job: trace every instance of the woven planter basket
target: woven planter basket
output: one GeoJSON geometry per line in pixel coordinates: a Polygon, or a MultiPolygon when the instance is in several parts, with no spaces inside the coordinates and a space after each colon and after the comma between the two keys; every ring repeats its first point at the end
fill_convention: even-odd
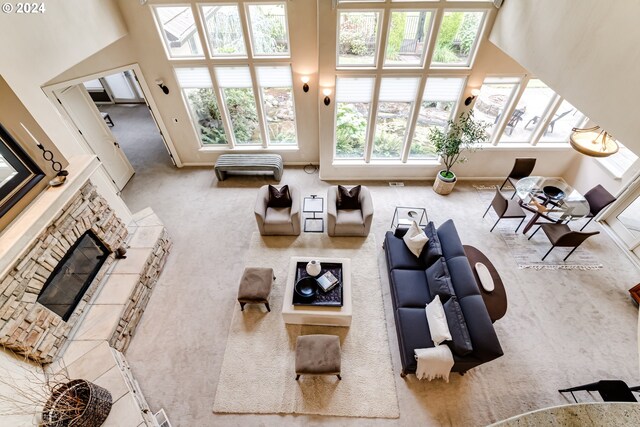
{"type": "Polygon", "coordinates": [[[112,405],[112,397],[109,391],[88,381],[80,379],[76,379],[67,383],[59,385],[52,390],[51,396],[44,407],[42,425],[46,426],[65,427],[69,426],[78,427],[100,427],[109,415],[112,405]],[[78,409],[70,411],[70,406],[78,409]],[[69,403],[73,401],[78,403],[69,403]]]}
{"type": "Polygon", "coordinates": [[[444,181],[440,176],[440,172],[436,177],[433,185],[433,189],[437,194],[444,195],[451,193],[454,187],[456,182],[456,177],[450,182],[444,181]]]}

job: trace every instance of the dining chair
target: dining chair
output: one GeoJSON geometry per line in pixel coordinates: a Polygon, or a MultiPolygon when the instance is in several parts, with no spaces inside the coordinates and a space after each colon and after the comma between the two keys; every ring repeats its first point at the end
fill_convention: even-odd
{"type": "Polygon", "coordinates": [[[629,387],[623,380],[600,380],[600,381],[570,388],[558,390],[561,393],[570,392],[575,402],[578,403],[573,391],[597,391],[605,402],[638,402],[632,392],[635,391],[640,391],[640,386],[634,387],[629,387]]]}
{"type": "Polygon", "coordinates": [[[552,223],[554,224],[542,224],[541,228],[551,243],[552,246],[542,258],[542,262],[546,258],[553,249],[557,247],[574,247],[563,260],[564,261],[588,238],[599,233],[599,231],[591,232],[572,231],[568,225],[564,224],[552,223]]]}
{"type": "Polygon", "coordinates": [[[483,216],[484,218],[492,206],[498,217],[498,219],[490,230],[491,233],[501,219],[516,219],[520,218],[522,219],[515,231],[516,233],[526,218],[526,214],[518,202],[508,199],[501,193],[500,188],[496,184],[496,193],[491,203],[488,207],[483,216]]]}
{"type": "Polygon", "coordinates": [[[584,224],[580,230],[581,231],[592,221],[595,216],[616,200],[616,198],[607,191],[602,185],[598,184],[584,195],[585,199],[589,202],[590,212],[586,217],[590,219],[584,224]]]}
{"type": "Polygon", "coordinates": [[[508,181],[514,187],[514,191],[510,198],[513,199],[513,197],[516,193],[515,189],[517,181],[522,178],[530,176],[535,166],[536,162],[536,158],[516,158],[513,167],[511,171],[505,180],[500,187],[500,191],[508,181]]]}

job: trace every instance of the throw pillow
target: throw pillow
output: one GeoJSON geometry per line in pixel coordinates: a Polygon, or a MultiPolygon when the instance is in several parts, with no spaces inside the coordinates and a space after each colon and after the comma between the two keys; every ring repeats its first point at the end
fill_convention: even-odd
{"type": "Polygon", "coordinates": [[[431,337],[436,346],[442,343],[443,341],[452,339],[443,306],[439,297],[437,295],[430,303],[426,304],[425,311],[431,337]]]}
{"type": "Polygon", "coordinates": [[[449,328],[452,338],[450,345],[452,351],[459,356],[465,356],[473,351],[471,340],[465,319],[456,296],[452,296],[443,306],[449,328]]]}
{"type": "Polygon", "coordinates": [[[279,189],[269,184],[269,199],[266,207],[277,208],[284,208],[291,207],[292,203],[291,197],[288,185],[284,185],[279,189]]]}
{"type": "Polygon", "coordinates": [[[359,200],[359,197],[361,189],[361,185],[357,185],[349,190],[344,186],[338,185],[337,197],[337,201],[336,205],[337,209],[359,209],[361,208],[359,200]]]}
{"type": "Polygon", "coordinates": [[[418,258],[424,247],[427,243],[429,239],[424,232],[418,225],[416,221],[413,221],[403,238],[404,241],[409,250],[418,258]]]}
{"type": "Polygon", "coordinates": [[[443,257],[439,257],[437,261],[426,269],[426,274],[429,291],[432,296],[439,295],[442,300],[446,302],[451,296],[455,295],[448,268],[443,257]]]}
{"type": "Polygon", "coordinates": [[[429,222],[424,229],[429,241],[425,251],[424,249],[422,253],[422,258],[426,266],[430,266],[435,262],[441,257],[443,256],[442,250],[439,238],[435,227],[433,222],[429,222]]]}

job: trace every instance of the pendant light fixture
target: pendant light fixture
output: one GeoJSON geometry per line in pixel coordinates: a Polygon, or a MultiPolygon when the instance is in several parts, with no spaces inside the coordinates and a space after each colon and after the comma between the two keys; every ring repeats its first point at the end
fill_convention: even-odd
{"type": "Polygon", "coordinates": [[[606,157],[615,154],[619,148],[617,143],[611,135],[599,126],[595,126],[590,128],[573,128],[570,137],[570,145],[577,151],[588,156],[597,157],[606,157]]]}

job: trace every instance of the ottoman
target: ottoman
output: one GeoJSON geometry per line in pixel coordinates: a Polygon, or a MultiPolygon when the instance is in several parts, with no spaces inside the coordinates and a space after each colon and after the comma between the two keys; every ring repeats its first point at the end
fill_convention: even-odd
{"type": "Polygon", "coordinates": [[[302,374],[311,375],[336,375],[341,381],[341,353],[339,337],[332,335],[319,335],[307,335],[298,337],[296,343],[296,359],[295,364],[296,376],[297,381],[302,374]]]}
{"type": "Polygon", "coordinates": [[[238,293],[238,301],[241,307],[241,311],[244,311],[244,307],[246,303],[259,304],[264,304],[270,313],[270,308],[268,300],[275,277],[272,268],[253,268],[249,267],[244,270],[240,283],[238,293]]]}

